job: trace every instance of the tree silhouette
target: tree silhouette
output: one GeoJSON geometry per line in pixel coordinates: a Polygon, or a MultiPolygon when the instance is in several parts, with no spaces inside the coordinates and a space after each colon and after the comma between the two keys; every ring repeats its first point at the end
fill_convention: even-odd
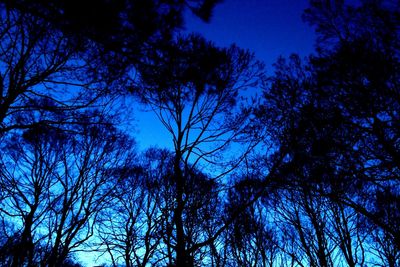
{"type": "Polygon", "coordinates": [[[234,183],[234,190],[229,191],[227,204],[225,210],[229,217],[235,218],[229,226],[224,240],[229,256],[227,266],[272,266],[276,260],[278,250],[277,237],[276,233],[269,222],[270,210],[266,208],[261,198],[248,207],[249,198],[258,192],[257,187],[262,186],[259,174],[254,174],[241,177],[234,183]],[[235,211],[243,209],[243,207],[247,207],[239,216],[235,215],[235,211]]]}
{"type": "Polygon", "coordinates": [[[57,30],[62,32],[72,43],[78,47],[83,54],[80,55],[88,61],[97,63],[93,70],[100,68],[104,71],[101,75],[111,78],[117,78],[124,75],[132,69],[136,70],[141,63],[153,49],[159,48],[172,41],[176,32],[184,26],[184,13],[189,11],[207,22],[211,17],[213,9],[220,0],[189,0],[185,1],[175,0],[149,0],[145,1],[137,0],[119,0],[110,2],[106,0],[96,1],[92,0],[83,2],[74,0],[56,2],[44,0],[31,1],[21,0],[15,1],[2,1],[6,7],[12,10],[18,10],[24,14],[29,14],[44,21],[57,30]]]}
{"type": "Polygon", "coordinates": [[[102,210],[99,216],[98,232],[101,242],[99,250],[109,253],[113,266],[117,266],[122,263],[126,266],[145,266],[149,264],[157,265],[164,261],[162,243],[165,238],[162,233],[163,223],[163,213],[167,206],[164,200],[163,194],[169,194],[164,191],[166,185],[163,182],[166,178],[169,172],[171,155],[167,150],[148,149],[144,154],[139,156],[123,169],[115,170],[114,175],[116,180],[120,180],[112,193],[111,205],[105,209],[102,210]]]}
{"type": "Polygon", "coordinates": [[[96,79],[92,79],[86,75],[88,69],[86,64],[76,58],[76,47],[60,32],[52,31],[51,25],[40,19],[14,11],[2,8],[0,32],[1,39],[0,46],[0,61],[1,65],[0,74],[0,135],[15,129],[25,129],[38,124],[53,125],[57,128],[60,124],[74,122],[73,112],[80,109],[82,110],[97,102],[98,98],[104,94],[104,88],[105,84],[96,79]]]}
{"type": "Polygon", "coordinates": [[[0,1],[0,202],[0,266],[81,266],[74,261],[79,252],[89,252],[112,266],[365,266],[398,266],[400,262],[400,217],[399,166],[400,161],[399,26],[400,5],[395,1],[363,1],[351,4],[344,1],[312,1],[303,16],[317,31],[316,53],[304,59],[296,55],[277,59],[274,73],[266,77],[263,66],[251,53],[234,46],[221,49],[197,34],[179,35],[185,12],[190,11],[205,21],[209,20],[217,0],[149,0],[49,1],[0,1]],[[152,148],[137,153],[132,137],[135,131],[122,121],[121,97],[135,95],[130,105],[142,105],[153,112],[170,135],[172,150],[152,148]],[[262,95],[248,101],[244,89],[263,87],[262,95]]]}
{"type": "MultiPolygon", "coordinates": [[[[398,96],[398,34],[396,30],[398,9],[391,9],[396,3],[367,1],[358,6],[350,6],[341,1],[333,1],[327,2],[313,1],[305,14],[305,18],[315,25],[319,34],[318,53],[304,62],[294,55],[287,61],[283,59],[278,61],[275,73],[265,91],[265,102],[258,112],[263,122],[271,126],[278,153],[283,150],[285,154],[285,162],[280,171],[280,185],[291,190],[306,187],[310,189],[312,194],[328,199],[337,205],[335,209],[346,207],[362,215],[366,225],[373,224],[388,234],[393,245],[398,246],[398,164],[397,160],[398,146],[398,96]]],[[[346,227],[346,221],[341,221],[341,227],[346,227]]],[[[349,249],[344,252],[349,261],[349,249]]]]}
{"type": "MultiPolygon", "coordinates": [[[[189,261],[195,251],[208,244],[221,232],[217,231],[209,238],[203,237],[201,241],[191,244],[194,240],[188,240],[188,228],[185,232],[184,212],[191,198],[185,190],[186,181],[197,167],[203,163],[210,165],[217,165],[222,156],[221,152],[231,143],[243,136],[249,116],[249,112],[234,112],[239,91],[257,81],[262,75],[262,67],[259,63],[255,62],[250,54],[235,47],[224,49],[215,48],[212,44],[197,36],[180,37],[174,45],[155,52],[161,55],[155,60],[148,63],[147,67],[141,70],[144,85],[139,95],[143,102],[153,110],[172,137],[174,146],[173,180],[175,205],[173,213],[173,226],[176,233],[176,265],[180,266],[193,265],[189,261]]],[[[225,165],[226,170],[218,177],[213,178],[214,182],[219,182],[222,176],[227,173],[244,158],[240,157],[231,166],[225,165]]],[[[253,147],[254,143],[249,142],[248,147],[253,147]]]]}
{"type": "Polygon", "coordinates": [[[16,135],[6,143],[5,154],[1,156],[1,176],[2,188],[6,195],[1,204],[2,222],[15,222],[15,233],[8,234],[18,236],[11,261],[7,263],[11,266],[33,265],[40,263],[47,266],[59,266],[67,260],[71,252],[78,249],[93,236],[94,226],[97,220],[97,214],[108,202],[108,198],[116,185],[116,181],[108,181],[109,170],[121,166],[129,155],[129,150],[122,147],[130,144],[123,135],[111,127],[105,128],[90,125],[86,125],[72,134],[59,130],[42,126],[26,130],[22,136],[16,135]]]}
{"type": "MultiPolygon", "coordinates": [[[[397,24],[398,8],[394,8],[396,3],[382,2],[365,2],[359,7],[346,7],[339,3],[331,9],[325,6],[321,6],[331,14],[333,8],[344,11],[339,13],[339,18],[355,29],[346,35],[344,30],[338,31],[345,37],[330,36],[327,32],[323,32],[323,37],[337,38],[336,47],[326,57],[316,58],[313,63],[316,67],[316,85],[319,90],[315,94],[320,103],[326,103],[327,108],[332,109],[335,105],[342,131],[347,134],[347,140],[339,139],[343,149],[341,153],[347,156],[347,160],[355,165],[349,170],[343,170],[342,173],[357,184],[357,199],[347,196],[344,201],[394,237],[399,234],[397,213],[398,193],[396,187],[398,187],[398,140],[399,133],[396,125],[399,119],[397,112],[399,106],[398,97],[398,50],[397,45],[399,41],[398,33],[395,29],[397,24]],[[390,196],[384,200],[379,197],[383,194],[390,196]],[[385,215],[381,214],[382,209],[386,210],[385,215]],[[354,13],[358,15],[352,17],[354,13]]],[[[320,25],[320,21],[309,16],[310,21],[320,25]]],[[[396,237],[395,242],[399,247],[399,242],[396,237]]]]}
{"type": "Polygon", "coordinates": [[[75,109],[82,109],[95,104],[100,105],[98,98],[107,94],[119,92],[122,86],[125,92],[137,85],[129,83],[127,77],[137,71],[140,65],[151,53],[152,49],[159,49],[170,43],[175,33],[183,24],[183,9],[188,8],[205,20],[209,19],[213,8],[218,1],[209,0],[183,1],[112,1],[91,1],[83,3],[78,1],[29,1],[1,1],[0,56],[1,67],[0,74],[0,134],[13,129],[26,128],[38,123],[52,124],[57,126],[63,123],[70,123],[73,117],[70,113],[75,109]],[[38,122],[35,118],[39,112],[46,112],[50,116],[44,121],[38,122]]]}

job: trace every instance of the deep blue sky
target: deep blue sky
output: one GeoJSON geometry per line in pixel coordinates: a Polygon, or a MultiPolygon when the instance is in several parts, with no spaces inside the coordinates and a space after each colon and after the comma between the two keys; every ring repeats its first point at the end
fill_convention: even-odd
{"type": "MultiPolygon", "coordinates": [[[[186,29],[187,32],[196,32],[215,42],[219,46],[228,46],[234,43],[240,47],[248,49],[254,52],[257,58],[265,62],[269,74],[272,74],[272,65],[276,60],[278,56],[288,56],[292,53],[297,53],[303,56],[310,54],[313,50],[314,36],[313,29],[301,21],[301,15],[303,11],[308,5],[308,0],[226,0],[215,8],[213,16],[210,23],[205,23],[193,16],[187,16],[186,29]]],[[[143,149],[152,145],[156,145],[162,148],[172,148],[172,139],[152,112],[136,112],[135,132],[140,148],[143,149]]]]}
{"type": "Polygon", "coordinates": [[[257,57],[267,63],[268,69],[276,59],[280,55],[286,56],[292,53],[297,53],[301,55],[307,55],[312,52],[314,40],[314,32],[308,25],[302,22],[301,17],[303,11],[308,5],[308,0],[226,0],[215,8],[213,16],[210,23],[204,23],[199,19],[192,16],[187,16],[187,20],[186,27],[188,31],[198,32],[208,39],[213,40],[218,46],[228,46],[234,42],[240,47],[248,49],[256,53],[257,57]]]}

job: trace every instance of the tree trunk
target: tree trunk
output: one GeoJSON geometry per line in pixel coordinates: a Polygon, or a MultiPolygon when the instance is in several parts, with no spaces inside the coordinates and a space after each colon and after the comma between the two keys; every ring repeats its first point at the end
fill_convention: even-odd
{"type": "Polygon", "coordinates": [[[176,190],[176,207],[174,213],[174,222],[176,229],[176,237],[177,241],[176,248],[176,265],[182,267],[187,266],[185,237],[183,223],[183,216],[184,202],[183,197],[184,185],[184,181],[182,171],[180,167],[180,163],[181,153],[177,152],[174,164],[174,170],[176,190]]]}

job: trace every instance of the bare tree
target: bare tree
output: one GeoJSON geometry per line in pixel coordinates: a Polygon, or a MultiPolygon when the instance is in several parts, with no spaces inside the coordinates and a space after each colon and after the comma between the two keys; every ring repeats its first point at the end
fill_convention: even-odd
{"type": "Polygon", "coordinates": [[[117,266],[121,264],[125,266],[145,266],[149,264],[157,265],[159,262],[163,262],[165,258],[161,253],[162,233],[162,214],[165,204],[162,194],[166,193],[163,181],[169,171],[170,165],[171,154],[166,151],[155,149],[149,149],[143,155],[139,155],[130,165],[121,170],[117,170],[114,174],[120,181],[111,195],[112,200],[109,207],[101,211],[97,231],[100,239],[99,250],[103,256],[106,252],[111,259],[113,266],[117,266]]]}
{"type": "Polygon", "coordinates": [[[350,208],[338,203],[329,202],[327,207],[328,221],[328,227],[326,231],[335,244],[336,243],[341,252],[340,260],[344,262],[345,261],[349,267],[356,266],[361,266],[365,265],[367,253],[366,248],[368,245],[367,239],[370,235],[366,220],[361,216],[350,208]]]}
{"type": "Polygon", "coordinates": [[[85,62],[85,58],[79,58],[77,45],[62,33],[56,30],[48,23],[36,17],[5,8],[1,4],[0,9],[0,34],[1,38],[0,45],[0,135],[14,129],[25,129],[38,124],[44,124],[57,126],[67,123],[77,123],[73,114],[75,110],[84,109],[97,103],[100,96],[104,95],[105,89],[111,83],[95,78],[96,74],[91,72],[95,67],[85,62]]]}
{"type": "Polygon", "coordinates": [[[7,153],[2,155],[1,159],[2,165],[1,179],[6,189],[6,197],[1,204],[1,209],[3,220],[12,221],[18,225],[19,240],[10,265],[19,266],[25,262],[29,265],[40,263],[47,266],[60,266],[72,252],[83,249],[82,244],[86,242],[93,236],[94,226],[97,220],[97,214],[103,207],[107,205],[109,196],[115,186],[116,181],[108,179],[110,170],[122,165],[130,152],[123,147],[132,145],[123,135],[111,127],[100,127],[89,124],[78,128],[70,127],[72,133],[42,126],[35,127],[28,130],[21,136],[16,135],[8,142],[7,153]]]}
{"type": "MultiPolygon", "coordinates": [[[[228,233],[225,238],[226,248],[228,251],[228,266],[256,266],[273,267],[277,262],[277,256],[279,251],[278,238],[279,237],[272,220],[273,216],[272,211],[274,210],[264,203],[263,198],[260,198],[240,214],[228,228],[228,233]]],[[[242,209],[243,203],[247,203],[248,199],[257,191],[257,185],[261,185],[259,178],[243,177],[235,183],[234,190],[231,191],[228,198],[228,204],[226,212],[230,213],[237,209],[242,209]]]]}
{"type": "MultiPolygon", "coordinates": [[[[206,163],[209,167],[214,166],[214,177],[207,179],[211,183],[220,183],[225,175],[235,168],[256,142],[249,142],[243,152],[228,164],[223,164],[223,153],[229,145],[242,138],[249,120],[249,113],[236,107],[238,96],[242,89],[255,84],[262,75],[262,66],[253,60],[252,55],[233,46],[228,49],[219,49],[197,36],[190,36],[186,38],[180,38],[175,45],[164,51],[157,61],[149,62],[147,69],[142,70],[142,78],[145,83],[140,95],[144,103],[153,110],[161,122],[171,135],[174,147],[173,179],[174,195],[173,222],[176,258],[175,264],[179,266],[193,266],[193,254],[202,247],[208,245],[226,228],[222,226],[209,236],[194,236],[188,227],[184,212],[186,208],[200,209],[202,205],[190,207],[191,193],[186,191],[187,179],[193,175],[195,170],[201,168],[202,163],[206,163]],[[216,167],[223,167],[218,175],[216,167]]],[[[218,193],[214,191],[213,195],[217,197],[218,193]]]]}

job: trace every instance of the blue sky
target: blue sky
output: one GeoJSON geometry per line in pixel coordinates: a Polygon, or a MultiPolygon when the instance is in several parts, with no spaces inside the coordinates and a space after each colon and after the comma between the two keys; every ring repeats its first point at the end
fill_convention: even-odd
{"type": "Polygon", "coordinates": [[[312,52],[315,36],[312,28],[303,22],[301,18],[302,12],[308,5],[308,0],[226,0],[215,8],[213,16],[210,23],[204,23],[199,19],[192,16],[187,16],[186,30],[190,32],[198,32],[208,39],[213,41],[220,46],[228,46],[234,42],[240,47],[248,49],[254,52],[259,59],[265,61],[268,67],[281,55],[286,56],[292,53],[297,53],[301,55],[307,55],[312,52]]]}
{"type": "MultiPolygon", "coordinates": [[[[306,56],[312,53],[315,37],[313,29],[302,21],[301,16],[303,11],[308,5],[308,0],[226,0],[215,8],[213,16],[210,23],[206,23],[193,16],[187,15],[186,20],[186,31],[199,33],[219,46],[228,46],[234,43],[243,48],[248,49],[254,53],[258,59],[266,63],[267,73],[271,74],[273,70],[272,65],[279,56],[288,56],[294,52],[302,56],[306,56]]],[[[135,127],[135,134],[140,150],[155,145],[162,148],[172,148],[172,138],[167,132],[152,112],[141,112],[139,107],[134,112],[135,121],[133,124],[135,127]]]]}

